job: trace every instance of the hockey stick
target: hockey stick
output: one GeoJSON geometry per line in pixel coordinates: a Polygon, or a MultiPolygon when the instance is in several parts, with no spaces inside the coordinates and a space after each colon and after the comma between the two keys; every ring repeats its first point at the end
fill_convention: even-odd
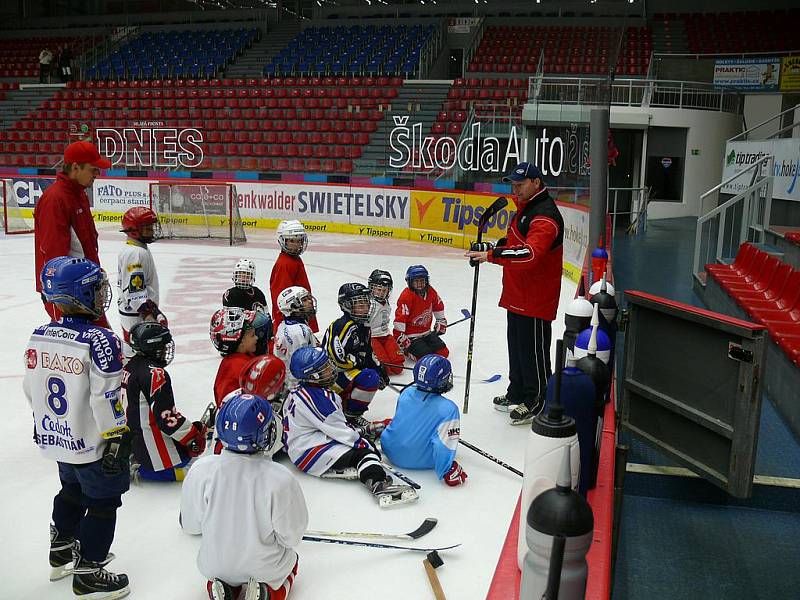
{"type": "Polygon", "coordinates": [[[456,324],[463,322],[472,318],[470,311],[466,309],[462,309],[461,312],[464,316],[460,319],[448,324],[447,327],[451,327],[456,324]]]}
{"type": "Polygon", "coordinates": [[[449,546],[434,548],[420,548],[405,546],[386,544],[367,542],[363,542],[333,538],[327,538],[314,536],[304,535],[302,539],[306,541],[318,542],[375,548],[401,550],[429,553],[430,552],[447,550],[459,547],[462,544],[457,544],[449,546]]]}
{"type": "Polygon", "coordinates": [[[523,476],[523,472],[520,471],[481,449],[462,439],[459,439],[459,443],[476,452],[482,456],[490,460],[512,472],[517,475],[521,477],[523,476]]]}
{"type": "MultiPolygon", "coordinates": [[[[487,378],[479,380],[480,383],[492,383],[500,380],[503,377],[499,374],[493,374],[487,378]]],[[[387,363],[382,363],[387,366],[406,370],[413,371],[413,367],[410,367],[402,365],[398,365],[387,363]]],[[[454,375],[454,379],[464,379],[464,376],[454,375]]],[[[410,382],[407,384],[401,384],[404,385],[410,385],[414,382],[410,382]]]]}
{"type": "Polygon", "coordinates": [[[414,540],[426,535],[435,528],[438,522],[436,518],[426,518],[418,528],[408,533],[396,534],[365,532],[335,532],[317,531],[310,530],[305,533],[316,536],[333,537],[355,537],[390,540],[414,540]]]}
{"type": "Polygon", "coordinates": [[[422,488],[420,485],[408,477],[404,474],[385,464],[386,463],[381,463],[382,467],[387,471],[409,485],[413,488],[418,490],[422,488]]]}
{"type": "MultiPolygon", "coordinates": [[[[465,394],[463,404],[463,415],[468,413],[470,386],[475,327],[477,300],[477,293],[479,277],[479,271],[480,263],[474,265],[473,291],[472,296],[470,328],[469,332],[467,360],[465,394]]],[[[477,243],[482,242],[483,231],[488,219],[508,204],[508,200],[501,196],[496,199],[483,213],[480,218],[478,224],[477,243]]]]}

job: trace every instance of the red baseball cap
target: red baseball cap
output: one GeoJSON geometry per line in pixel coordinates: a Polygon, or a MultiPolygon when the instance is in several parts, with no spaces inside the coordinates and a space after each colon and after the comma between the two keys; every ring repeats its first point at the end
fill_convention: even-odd
{"type": "Polygon", "coordinates": [[[68,145],[64,152],[64,161],[66,164],[77,163],[88,163],[95,167],[103,169],[109,169],[112,165],[109,159],[102,157],[97,149],[92,143],[84,141],[78,141],[68,145]]]}

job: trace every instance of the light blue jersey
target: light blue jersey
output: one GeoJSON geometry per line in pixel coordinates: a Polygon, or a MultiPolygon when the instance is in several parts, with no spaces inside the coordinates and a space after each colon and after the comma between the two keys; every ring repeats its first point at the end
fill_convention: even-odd
{"type": "Polygon", "coordinates": [[[380,437],[382,450],[392,463],[402,468],[413,469],[435,469],[440,480],[449,471],[455,458],[460,432],[460,414],[456,405],[449,399],[439,394],[420,391],[413,385],[404,390],[398,398],[395,417],[380,437]]]}

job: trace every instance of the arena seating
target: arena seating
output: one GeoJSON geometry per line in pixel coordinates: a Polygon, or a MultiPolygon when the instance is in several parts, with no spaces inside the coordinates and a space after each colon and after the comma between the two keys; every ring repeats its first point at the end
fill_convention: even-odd
{"type": "Polygon", "coordinates": [[[795,8],[782,10],[769,10],[723,13],[656,13],[653,20],[669,23],[676,21],[684,21],[690,52],[701,54],[737,53],[783,51],[796,50],[800,48],[800,32],[797,27],[800,17],[800,9],[795,8]]]}
{"type": "Polygon", "coordinates": [[[224,29],[224,30],[145,32],[86,70],[88,79],[146,79],[167,77],[210,78],[215,76],[258,37],[258,29],[224,29]]]}
{"type": "Polygon", "coordinates": [[[454,82],[431,130],[433,134],[459,135],[471,108],[475,107],[478,120],[486,113],[504,112],[503,107],[507,107],[509,116],[519,116],[527,98],[528,88],[528,79],[514,78],[458,78],[454,82]]]}
{"type": "Polygon", "coordinates": [[[264,67],[264,75],[338,75],[349,74],[372,75],[406,75],[416,72],[421,50],[435,30],[434,25],[384,26],[314,27],[304,29],[264,67]]]}
{"type": "Polygon", "coordinates": [[[204,136],[205,159],[200,168],[220,170],[304,171],[330,173],[348,173],[352,171],[352,160],[359,157],[393,98],[402,82],[400,78],[325,77],[321,78],[226,79],[204,80],[93,81],[72,83],[11,128],[0,132],[0,166],[51,166],[57,162],[65,144],[70,140],[67,123],[88,123],[91,129],[102,127],[126,128],[136,121],[162,121],[176,128],[199,128],[204,136]]]}
{"type": "Polygon", "coordinates": [[[721,264],[709,264],[705,266],[707,276],[713,278],[748,315],[758,322],[766,326],[773,340],[796,365],[800,366],[800,271],[795,270],[789,265],[761,250],[751,243],[741,244],[734,262],[729,265],[721,264]]]}
{"type": "Polygon", "coordinates": [[[93,44],[92,39],[85,37],[73,36],[69,37],[44,37],[20,39],[6,39],[0,40],[0,78],[30,78],[39,76],[39,54],[45,48],[49,48],[54,57],[52,64],[56,65],[58,48],[66,44],[70,47],[73,57],[77,57],[93,44]]]}
{"type": "MultiPolygon", "coordinates": [[[[608,26],[582,26],[488,26],[481,42],[470,62],[468,70],[474,72],[517,73],[535,73],[541,53],[544,53],[544,73],[562,75],[597,75],[607,71],[617,49],[613,41],[616,36],[616,28],[608,26]]],[[[652,35],[649,27],[628,27],[625,32],[622,51],[617,68],[617,75],[639,76],[646,74],[652,49],[652,35]]]]}

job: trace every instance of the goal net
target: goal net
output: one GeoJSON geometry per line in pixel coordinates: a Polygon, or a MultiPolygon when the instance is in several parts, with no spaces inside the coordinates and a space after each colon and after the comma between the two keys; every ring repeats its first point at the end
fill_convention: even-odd
{"type": "Polygon", "coordinates": [[[211,238],[228,240],[230,245],[246,242],[246,237],[238,206],[235,186],[227,183],[200,184],[159,182],[150,184],[150,199],[151,207],[159,216],[163,237],[181,239],[200,239],[211,238]]]}
{"type": "Polygon", "coordinates": [[[30,233],[34,232],[33,208],[21,208],[13,186],[13,181],[9,179],[1,179],[0,194],[2,194],[3,210],[3,218],[4,230],[6,234],[15,234],[30,233]]]}

